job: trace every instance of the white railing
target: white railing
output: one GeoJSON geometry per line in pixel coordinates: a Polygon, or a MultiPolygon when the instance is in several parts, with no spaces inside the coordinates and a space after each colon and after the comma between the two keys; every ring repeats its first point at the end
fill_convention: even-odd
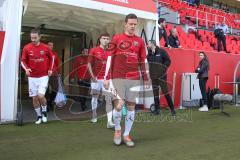
{"type": "MultiPolygon", "coordinates": [[[[199,24],[199,20],[204,20],[205,22],[205,26],[208,30],[208,27],[209,29],[208,22],[213,22],[215,25],[215,27],[218,22],[218,18],[220,17],[223,18],[224,21],[230,23],[230,21],[224,16],[219,15],[203,11],[195,9],[189,8],[186,9],[189,10],[195,11],[196,15],[195,17],[187,15],[189,16],[186,17],[195,18],[196,20],[196,24],[198,28],[199,24]],[[205,14],[205,18],[201,18],[199,17],[199,13],[203,13],[205,14]],[[208,15],[209,17],[210,15],[214,16],[214,21],[208,19],[208,15]]],[[[231,25],[227,27],[231,28],[230,29],[230,33],[232,33],[232,27],[231,25]]]]}

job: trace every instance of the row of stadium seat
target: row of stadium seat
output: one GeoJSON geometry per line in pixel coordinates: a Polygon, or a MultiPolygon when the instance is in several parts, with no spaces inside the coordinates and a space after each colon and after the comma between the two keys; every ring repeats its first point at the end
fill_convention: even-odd
{"type": "MultiPolygon", "coordinates": [[[[166,29],[168,36],[170,33],[170,29],[174,27],[176,27],[178,34],[179,40],[182,47],[182,48],[189,49],[201,50],[210,51],[217,51],[217,40],[214,35],[213,32],[205,30],[199,30],[196,32],[187,33],[183,30],[181,25],[174,26],[173,24],[167,24],[166,29]]],[[[240,38],[239,36],[227,35],[226,38],[227,48],[227,52],[231,53],[232,54],[240,54],[240,38]]],[[[165,44],[164,40],[162,38],[159,45],[164,46],[165,44]]]]}
{"type": "Polygon", "coordinates": [[[226,24],[231,27],[233,28],[240,29],[240,18],[240,14],[236,14],[224,12],[223,10],[217,9],[202,4],[201,3],[199,7],[190,6],[187,2],[179,0],[158,0],[159,4],[166,6],[171,9],[178,12],[180,16],[180,22],[184,24],[187,23],[186,18],[189,17],[191,21],[195,23],[198,17],[198,22],[199,26],[206,26],[206,23],[210,29],[211,28],[212,28],[215,23],[221,23],[225,18],[226,20],[226,24]],[[239,21],[235,21],[235,20],[239,20],[239,21]]]}

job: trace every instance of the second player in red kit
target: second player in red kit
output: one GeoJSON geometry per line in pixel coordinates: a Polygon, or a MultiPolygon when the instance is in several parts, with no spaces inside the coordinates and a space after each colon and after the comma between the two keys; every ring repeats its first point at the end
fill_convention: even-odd
{"type": "Polygon", "coordinates": [[[107,50],[110,39],[109,33],[105,33],[100,36],[100,45],[92,49],[91,49],[90,53],[89,64],[89,68],[90,74],[92,78],[91,87],[92,100],[91,101],[93,114],[92,116],[92,120],[90,120],[94,123],[97,122],[97,112],[96,112],[98,104],[98,98],[100,94],[101,91],[103,91],[103,95],[105,95],[106,105],[107,118],[108,118],[107,128],[111,128],[115,126],[114,125],[112,121],[112,100],[108,90],[108,88],[104,88],[103,81],[104,83],[104,79],[106,79],[107,73],[106,69],[107,63],[108,58],[112,56],[111,55],[109,51],[107,50]]]}

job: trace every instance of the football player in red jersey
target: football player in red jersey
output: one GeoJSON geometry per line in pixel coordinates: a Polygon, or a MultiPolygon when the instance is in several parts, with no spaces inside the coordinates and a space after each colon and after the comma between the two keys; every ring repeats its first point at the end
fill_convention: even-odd
{"type": "Polygon", "coordinates": [[[58,55],[54,50],[53,52],[54,44],[52,41],[50,41],[47,43],[49,48],[51,49],[53,54],[55,57],[54,65],[53,69],[53,73],[52,74],[49,78],[49,85],[46,96],[47,98],[48,110],[53,110],[53,106],[52,103],[53,103],[57,93],[58,89],[58,76],[60,76],[60,68],[61,70],[60,63],[61,63],[60,59],[58,55]],[[51,85],[51,90],[50,88],[51,85]]]}
{"type": "MultiPolygon", "coordinates": [[[[129,147],[133,147],[135,145],[133,141],[129,135],[134,121],[135,113],[135,99],[139,96],[139,92],[133,91],[133,87],[136,87],[140,85],[140,80],[139,67],[144,80],[145,87],[149,87],[149,79],[145,69],[146,49],[144,42],[141,38],[135,35],[136,28],[138,21],[136,14],[128,14],[125,19],[125,29],[124,33],[120,34],[114,36],[110,45],[109,49],[112,50],[112,57],[110,71],[108,77],[111,81],[115,90],[114,105],[113,117],[115,125],[114,143],[117,145],[120,145],[122,141],[122,132],[120,123],[122,118],[122,108],[125,102],[127,106],[127,114],[125,118],[125,130],[123,134],[123,140],[125,144],[129,147]]],[[[105,80],[104,84],[107,88],[111,82],[109,80],[105,80]]]]}
{"type": "Polygon", "coordinates": [[[70,74],[70,81],[73,85],[74,81],[74,79],[76,72],[77,74],[78,80],[78,84],[80,88],[79,93],[80,93],[79,97],[80,95],[79,101],[80,99],[81,107],[82,111],[83,111],[87,108],[86,103],[90,86],[90,75],[88,71],[88,59],[89,53],[88,55],[89,50],[87,48],[83,48],[80,55],[76,57],[74,57],[73,65],[72,66],[72,70],[70,74]]]}
{"type": "Polygon", "coordinates": [[[50,76],[51,76],[53,72],[55,57],[52,52],[50,48],[47,45],[40,42],[41,37],[40,35],[40,31],[37,29],[32,29],[30,35],[31,39],[31,43],[28,44],[24,46],[22,53],[21,64],[25,71],[26,71],[26,75],[28,76],[29,89],[29,96],[33,98],[33,105],[37,114],[37,121],[34,123],[39,124],[43,122],[46,123],[47,121],[47,102],[45,97],[45,93],[48,86],[49,75],[50,76]]]}
{"type": "Polygon", "coordinates": [[[103,83],[106,78],[106,67],[108,58],[112,56],[111,55],[107,50],[110,39],[110,35],[107,33],[105,33],[100,36],[100,45],[90,50],[89,63],[89,72],[92,78],[91,87],[92,101],[91,99],[92,109],[93,113],[91,122],[96,123],[97,121],[97,111],[96,113],[98,102],[98,98],[101,90],[102,92],[103,90],[103,95],[105,95],[106,105],[106,109],[108,121],[107,124],[107,128],[112,128],[114,127],[114,123],[112,121],[112,100],[108,88],[104,88],[103,83]]]}

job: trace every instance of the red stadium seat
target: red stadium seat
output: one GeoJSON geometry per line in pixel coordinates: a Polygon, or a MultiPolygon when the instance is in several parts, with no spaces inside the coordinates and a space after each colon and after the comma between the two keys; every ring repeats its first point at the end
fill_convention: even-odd
{"type": "Polygon", "coordinates": [[[190,24],[190,21],[186,20],[185,21],[185,16],[190,16],[191,21],[195,23],[196,19],[196,12],[199,11],[199,13],[198,18],[202,20],[199,24],[201,26],[205,26],[206,15],[207,13],[207,17],[208,23],[209,28],[213,28],[213,24],[215,23],[215,19],[217,22],[221,22],[224,20],[224,16],[226,20],[227,19],[226,23],[231,27],[240,29],[240,23],[235,23],[234,20],[236,19],[240,19],[240,14],[227,13],[221,10],[210,7],[203,4],[201,4],[198,8],[190,6],[186,2],[178,0],[161,0],[157,1],[161,4],[167,5],[166,4],[166,3],[169,4],[169,9],[171,9],[177,12],[179,12],[180,16],[180,22],[184,24],[190,24]],[[185,8],[184,9],[184,10],[181,9],[185,8]]]}
{"type": "MultiPolygon", "coordinates": [[[[213,32],[213,31],[204,30],[200,29],[197,31],[197,34],[200,38],[200,40],[197,39],[195,33],[190,33],[189,31],[188,35],[183,29],[181,25],[177,25],[175,26],[178,32],[179,40],[181,44],[182,48],[189,49],[203,50],[210,51],[216,50],[217,52],[217,40],[214,35],[213,32]]],[[[240,37],[238,38],[232,35],[228,35],[226,36],[227,48],[227,52],[230,52],[236,54],[236,53],[239,54],[240,48],[240,37]]],[[[169,30],[174,27],[174,24],[167,24],[166,29],[169,36],[169,30]]],[[[164,47],[165,43],[163,39],[160,41],[160,45],[164,47]]]]}
{"type": "Polygon", "coordinates": [[[237,45],[237,42],[235,40],[231,40],[231,44],[233,45],[237,45]]]}
{"type": "Polygon", "coordinates": [[[207,42],[208,40],[207,36],[206,35],[202,35],[201,38],[202,43],[203,42],[207,42]]]}
{"type": "Polygon", "coordinates": [[[198,35],[202,35],[200,36],[204,35],[204,30],[198,30],[198,35]]]}

